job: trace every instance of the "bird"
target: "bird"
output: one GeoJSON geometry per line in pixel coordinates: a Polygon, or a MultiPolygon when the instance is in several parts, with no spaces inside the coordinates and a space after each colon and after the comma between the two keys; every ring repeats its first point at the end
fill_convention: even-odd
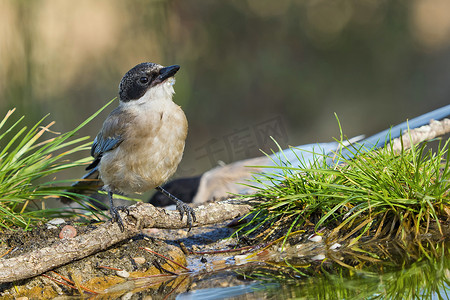
{"type": "Polygon", "coordinates": [[[88,173],[82,178],[91,178],[97,175],[103,183],[103,188],[108,194],[112,222],[117,222],[123,232],[124,225],[118,210],[128,210],[124,207],[114,206],[113,198],[114,194],[124,194],[141,193],[155,189],[173,201],[182,218],[186,214],[189,231],[192,226],[192,220],[196,221],[195,213],[191,207],[172,195],[161,187],[175,172],[182,158],[188,129],[187,119],[181,107],[173,102],[175,75],[180,69],[179,65],[164,66],[155,63],[145,62],[137,65],[128,71],[123,77],[119,85],[119,104],[109,115],[105,120],[101,129],[94,140],[91,148],[92,162],[86,169],[88,173]]]}

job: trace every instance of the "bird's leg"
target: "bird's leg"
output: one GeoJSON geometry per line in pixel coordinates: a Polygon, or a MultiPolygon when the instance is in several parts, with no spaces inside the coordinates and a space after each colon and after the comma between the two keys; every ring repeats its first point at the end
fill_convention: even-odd
{"type": "Polygon", "coordinates": [[[196,217],[193,209],[187,204],[177,198],[160,186],[157,186],[155,189],[162,193],[176,204],[176,209],[180,212],[181,218],[182,219],[184,214],[185,215],[187,216],[187,223],[189,227],[189,231],[191,230],[192,224],[192,219],[195,223],[196,221],[196,217]]]}
{"type": "Polygon", "coordinates": [[[124,230],[124,226],[123,221],[118,211],[121,210],[125,210],[127,213],[128,214],[129,212],[127,207],[123,206],[117,206],[119,207],[114,206],[113,199],[113,192],[109,191],[108,194],[110,205],[111,221],[113,222],[117,222],[121,231],[123,232],[124,230]]]}

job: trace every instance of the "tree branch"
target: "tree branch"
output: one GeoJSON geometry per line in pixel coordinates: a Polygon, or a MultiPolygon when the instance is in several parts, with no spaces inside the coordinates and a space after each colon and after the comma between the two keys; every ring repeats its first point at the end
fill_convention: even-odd
{"type": "Polygon", "coordinates": [[[411,144],[415,145],[425,141],[433,139],[437,137],[442,136],[450,132],[450,119],[443,119],[439,121],[431,120],[429,124],[418,128],[412,129],[404,133],[401,138],[394,139],[392,143],[394,151],[401,151],[403,145],[403,149],[407,149],[411,147],[411,144]]]}
{"type": "MultiPolygon", "coordinates": [[[[11,282],[32,277],[72,261],[80,259],[105,249],[119,242],[130,238],[146,228],[159,228],[170,229],[183,228],[187,227],[186,218],[180,219],[180,215],[178,211],[168,211],[164,209],[155,207],[147,203],[139,203],[129,207],[129,214],[121,212],[122,217],[124,221],[125,229],[122,233],[117,223],[106,222],[95,229],[89,232],[71,239],[64,239],[50,246],[39,249],[19,256],[6,259],[0,259],[0,282],[11,282]]],[[[192,225],[196,226],[212,224],[242,216],[250,212],[251,206],[247,204],[239,203],[235,200],[228,200],[200,206],[194,210],[196,215],[197,221],[192,225]]]]}

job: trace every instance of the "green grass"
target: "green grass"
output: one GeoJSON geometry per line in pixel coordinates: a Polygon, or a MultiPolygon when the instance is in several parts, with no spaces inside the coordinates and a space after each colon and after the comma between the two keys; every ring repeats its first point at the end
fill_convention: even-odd
{"type": "Polygon", "coordinates": [[[448,220],[450,208],[450,157],[448,152],[449,140],[440,143],[436,150],[427,150],[426,143],[396,152],[389,146],[376,151],[369,149],[356,154],[355,160],[347,160],[338,152],[333,155],[340,163],[330,168],[326,163],[327,155],[316,154],[313,163],[296,167],[290,163],[280,163],[276,168],[283,170],[282,175],[256,175],[253,180],[260,184],[269,181],[275,185],[257,189],[257,194],[246,196],[256,202],[250,223],[237,232],[248,234],[264,230],[262,234],[267,238],[271,236],[278,237],[275,233],[283,232],[286,237],[293,231],[312,226],[317,230],[324,228],[332,229],[329,238],[338,237],[342,240],[352,238],[350,243],[354,243],[364,235],[376,238],[390,236],[405,240],[428,232],[432,227],[442,234],[440,220],[448,220]]]}
{"type": "MultiPolygon", "coordinates": [[[[73,194],[64,189],[73,182],[69,180],[55,181],[55,174],[63,170],[82,165],[93,159],[89,157],[74,161],[70,161],[68,157],[72,154],[90,149],[91,142],[89,137],[76,137],[78,131],[88,123],[113,101],[111,101],[70,132],[60,134],[50,131],[53,121],[42,127],[46,117],[42,119],[30,129],[20,126],[24,116],[12,121],[14,109],[9,111],[0,123],[0,142],[5,146],[0,149],[0,226],[4,228],[15,226],[26,228],[30,225],[49,217],[66,215],[69,213],[59,209],[45,209],[43,199],[64,196],[73,198],[73,194]]],[[[89,208],[84,201],[79,201],[88,210],[89,208]]]]}

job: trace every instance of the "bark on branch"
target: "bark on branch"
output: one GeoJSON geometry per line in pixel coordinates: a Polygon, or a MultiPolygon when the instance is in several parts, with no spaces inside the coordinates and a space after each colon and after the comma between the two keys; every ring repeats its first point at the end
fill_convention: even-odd
{"type": "MultiPolygon", "coordinates": [[[[145,228],[162,228],[167,229],[186,228],[186,216],[181,221],[179,211],[168,211],[164,209],[155,207],[150,204],[144,203],[139,203],[129,207],[129,215],[121,212],[125,227],[125,229],[122,233],[117,223],[106,222],[92,231],[74,238],[62,240],[51,246],[46,247],[15,257],[7,259],[0,259],[0,283],[11,282],[32,277],[72,261],[80,259],[105,249],[119,242],[130,238],[138,233],[145,228]]],[[[248,213],[252,209],[250,205],[230,200],[219,202],[204,205],[194,209],[197,220],[193,225],[195,226],[212,224],[242,216],[248,213]]]]}
{"type": "Polygon", "coordinates": [[[450,133],[450,119],[445,118],[439,121],[431,120],[429,124],[418,128],[412,129],[404,133],[401,138],[394,139],[392,143],[394,151],[401,151],[403,143],[403,149],[407,149],[411,147],[412,144],[415,145],[425,141],[430,140],[443,135],[450,133]]]}

